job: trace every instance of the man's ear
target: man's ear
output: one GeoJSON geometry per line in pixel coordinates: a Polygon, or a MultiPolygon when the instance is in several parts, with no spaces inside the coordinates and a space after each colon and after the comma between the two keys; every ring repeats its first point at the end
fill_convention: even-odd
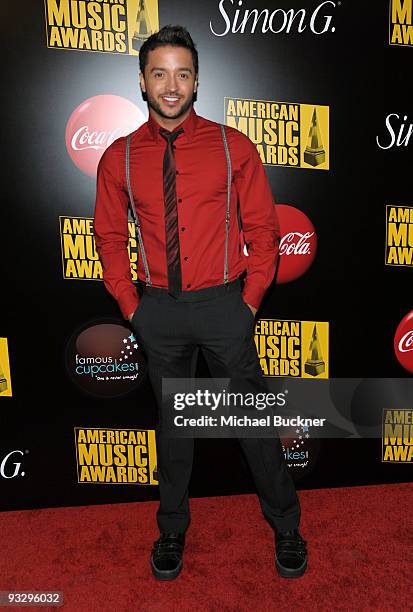
{"type": "Polygon", "coordinates": [[[143,72],[139,72],[139,80],[140,86],[142,93],[145,92],[145,84],[144,77],[142,73],[143,72]]]}
{"type": "Polygon", "coordinates": [[[147,95],[145,89],[146,89],[145,84],[144,78],[141,71],[140,73],[139,71],[139,81],[142,98],[145,101],[147,101],[147,95]]]}

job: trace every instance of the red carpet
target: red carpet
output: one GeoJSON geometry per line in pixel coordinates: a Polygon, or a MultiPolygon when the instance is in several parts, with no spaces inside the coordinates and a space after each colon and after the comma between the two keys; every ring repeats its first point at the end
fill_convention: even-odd
{"type": "MultiPolygon", "coordinates": [[[[183,572],[174,582],[158,582],[152,576],[149,564],[149,553],[153,540],[158,536],[155,519],[156,502],[8,512],[2,513],[0,577],[0,590],[61,590],[65,599],[64,610],[80,612],[107,611],[229,611],[254,609],[273,610],[411,610],[413,603],[413,484],[405,484],[299,491],[302,509],[301,531],[309,546],[309,568],[302,578],[290,580],[279,577],[274,567],[274,549],[271,529],[262,517],[257,497],[253,495],[191,499],[192,522],[187,537],[183,572]]],[[[15,608],[14,610],[56,610],[60,608],[15,608]]]]}

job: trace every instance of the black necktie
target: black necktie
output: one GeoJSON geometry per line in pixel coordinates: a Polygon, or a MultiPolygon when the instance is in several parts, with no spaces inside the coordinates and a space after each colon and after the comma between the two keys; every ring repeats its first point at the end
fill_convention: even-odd
{"type": "Polygon", "coordinates": [[[168,291],[172,296],[177,297],[182,288],[181,270],[179,240],[177,204],[176,199],[176,171],[175,160],[172,143],[184,129],[180,128],[172,133],[160,127],[159,132],[167,142],[164,155],[163,166],[164,199],[165,211],[166,251],[167,258],[168,280],[168,291]]]}

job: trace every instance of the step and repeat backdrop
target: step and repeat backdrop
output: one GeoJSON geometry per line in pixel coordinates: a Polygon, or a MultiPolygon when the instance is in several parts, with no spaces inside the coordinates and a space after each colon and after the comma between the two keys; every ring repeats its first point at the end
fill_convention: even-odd
{"type": "MultiPolygon", "coordinates": [[[[0,323],[0,506],[2,510],[157,499],[155,426],[157,417],[155,399],[147,377],[145,357],[131,328],[102,283],[102,269],[93,237],[96,169],[103,152],[115,139],[136,129],[147,120],[148,110],[139,90],[139,49],[146,37],[167,23],[187,26],[198,48],[200,68],[196,113],[244,132],[256,146],[270,181],[281,229],[279,269],[257,315],[255,338],[264,376],[271,385],[282,377],[336,380],[351,378],[361,380],[357,395],[336,394],[335,409],[349,432],[331,439],[318,439],[315,429],[302,426],[282,436],[284,452],[298,489],[410,480],[413,457],[412,395],[404,391],[413,371],[413,202],[411,177],[413,133],[409,80],[413,50],[412,0],[323,0],[219,0],[175,0],[24,0],[2,6],[2,37],[5,44],[2,179],[2,315],[0,323]],[[380,415],[381,436],[354,436],[356,428],[371,424],[380,415]]],[[[247,466],[235,439],[198,439],[190,494],[197,497],[254,491],[247,466]]],[[[135,282],[139,252],[131,212],[129,250],[132,277],[135,282]]],[[[200,353],[196,374],[209,375],[200,353]]]]}

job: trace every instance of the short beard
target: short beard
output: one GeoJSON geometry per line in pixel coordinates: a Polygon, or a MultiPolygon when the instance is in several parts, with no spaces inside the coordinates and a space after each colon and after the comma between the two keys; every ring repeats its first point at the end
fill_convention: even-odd
{"type": "Polygon", "coordinates": [[[147,91],[145,96],[148,106],[158,113],[162,117],[166,119],[177,119],[185,114],[197,97],[193,94],[189,100],[182,106],[180,110],[178,110],[176,114],[172,116],[164,113],[160,106],[155,99],[148,96],[147,91]]]}

